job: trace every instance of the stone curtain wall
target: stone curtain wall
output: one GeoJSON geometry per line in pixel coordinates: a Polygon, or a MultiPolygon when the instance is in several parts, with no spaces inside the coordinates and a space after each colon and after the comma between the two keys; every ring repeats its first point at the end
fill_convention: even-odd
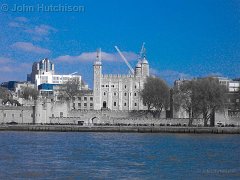
{"type": "MultiPolygon", "coordinates": [[[[85,125],[96,124],[126,124],[124,125],[133,124],[142,124],[169,125],[173,125],[182,124],[180,125],[188,124],[188,118],[177,118],[167,119],[163,117],[156,119],[152,118],[150,115],[146,115],[146,111],[115,111],[77,110],[71,110],[70,112],[67,103],[53,103],[49,102],[47,103],[39,103],[37,107],[31,106],[0,106],[0,124],[3,123],[17,122],[18,123],[34,123],[41,124],[39,123],[56,124],[78,124],[84,123],[85,125]]],[[[229,124],[240,125],[240,117],[230,117],[225,113],[216,113],[215,120],[216,124],[220,122],[224,124],[229,124]]],[[[193,125],[202,125],[203,121],[200,119],[193,121],[193,125]]]]}
{"type": "MultiPolygon", "coordinates": [[[[98,111],[78,110],[73,110],[69,112],[69,117],[65,117],[59,118],[61,117],[50,118],[50,122],[56,124],[78,124],[79,121],[84,122],[84,124],[133,124],[131,125],[136,124],[134,125],[141,124],[150,124],[161,125],[159,124],[168,125],[175,125],[179,124],[184,125],[188,125],[188,120],[187,118],[169,119],[163,118],[157,119],[150,117],[147,116],[144,111],[134,111],[136,112],[130,111],[98,111]]],[[[199,119],[192,122],[196,125],[202,125],[202,121],[203,120],[199,119]]]]}
{"type": "Polygon", "coordinates": [[[14,107],[0,106],[0,123],[8,123],[12,122],[23,123],[34,123],[34,112],[33,107],[14,107]]]}

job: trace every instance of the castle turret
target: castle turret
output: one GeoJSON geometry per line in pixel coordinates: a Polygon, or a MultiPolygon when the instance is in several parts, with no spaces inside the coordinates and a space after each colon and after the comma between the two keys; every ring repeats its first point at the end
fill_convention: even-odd
{"type": "Polygon", "coordinates": [[[141,67],[142,69],[141,62],[139,61],[136,66],[135,69],[135,76],[139,77],[140,75],[141,77],[141,71],[142,71],[141,67]]]}
{"type": "Polygon", "coordinates": [[[149,66],[148,62],[145,57],[145,55],[141,63],[142,75],[143,76],[149,76],[149,66]]]}
{"type": "Polygon", "coordinates": [[[101,54],[101,50],[100,50],[96,52],[98,53],[97,54],[96,61],[95,60],[93,67],[94,65],[94,87],[93,91],[94,97],[94,110],[100,110],[101,108],[102,103],[100,102],[102,101],[101,98],[102,94],[101,93],[101,83],[102,71],[101,54]]]}
{"type": "Polygon", "coordinates": [[[35,123],[37,124],[42,123],[43,113],[43,111],[42,102],[40,98],[38,98],[38,99],[34,101],[34,109],[35,107],[34,116],[35,116],[34,119],[34,123],[35,123]]]}

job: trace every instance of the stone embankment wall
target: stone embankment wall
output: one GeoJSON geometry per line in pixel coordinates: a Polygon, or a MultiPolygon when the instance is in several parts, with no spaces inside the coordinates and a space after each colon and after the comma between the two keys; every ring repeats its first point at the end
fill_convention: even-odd
{"type": "Polygon", "coordinates": [[[217,127],[207,127],[209,128],[201,127],[173,127],[151,126],[88,126],[66,125],[0,125],[0,131],[46,131],[67,132],[121,132],[121,133],[125,132],[146,133],[194,133],[198,134],[200,133],[221,134],[240,134],[240,127],[223,127],[225,128],[217,127]]]}

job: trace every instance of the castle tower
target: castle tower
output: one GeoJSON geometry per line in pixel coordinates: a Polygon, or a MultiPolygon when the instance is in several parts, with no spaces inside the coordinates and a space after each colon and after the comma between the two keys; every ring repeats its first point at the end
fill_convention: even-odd
{"type": "Polygon", "coordinates": [[[135,69],[135,75],[136,77],[140,77],[142,72],[141,73],[142,69],[142,66],[140,61],[139,61],[136,66],[135,69]]]}
{"type": "Polygon", "coordinates": [[[102,100],[101,96],[102,98],[101,85],[102,71],[101,54],[101,49],[97,51],[97,54],[96,61],[95,61],[93,66],[94,70],[94,82],[93,87],[94,85],[93,89],[94,101],[94,110],[101,110],[102,104],[102,100]]]}
{"type": "Polygon", "coordinates": [[[148,62],[145,57],[144,57],[141,64],[142,68],[142,75],[143,77],[148,76],[149,76],[149,66],[148,62]]]}
{"type": "Polygon", "coordinates": [[[35,111],[33,115],[35,116],[34,119],[34,123],[37,124],[42,123],[43,113],[43,111],[42,102],[40,98],[38,98],[38,99],[34,101],[35,111]]]}
{"type": "Polygon", "coordinates": [[[142,70],[142,76],[144,77],[149,76],[149,66],[148,62],[146,58],[146,50],[144,47],[143,52],[143,58],[141,62],[142,70]]]}

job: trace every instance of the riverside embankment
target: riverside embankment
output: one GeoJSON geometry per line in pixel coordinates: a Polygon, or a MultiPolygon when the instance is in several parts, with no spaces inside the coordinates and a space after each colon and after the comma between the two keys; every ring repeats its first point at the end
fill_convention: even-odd
{"type": "Polygon", "coordinates": [[[67,125],[0,125],[0,131],[39,131],[72,132],[122,132],[149,133],[198,133],[219,134],[240,134],[240,127],[183,127],[161,126],[89,126],[67,125]]]}

